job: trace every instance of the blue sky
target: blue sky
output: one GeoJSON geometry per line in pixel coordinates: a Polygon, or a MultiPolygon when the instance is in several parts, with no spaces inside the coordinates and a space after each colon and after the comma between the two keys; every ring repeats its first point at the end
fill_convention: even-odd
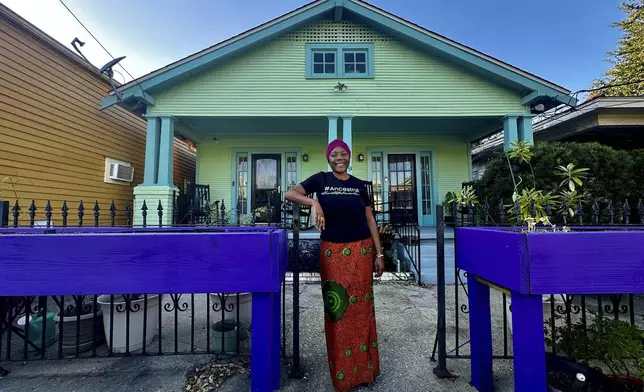
{"type": "MultiPolygon", "coordinates": [[[[550,0],[532,1],[498,0],[370,0],[372,4],[438,33],[575,91],[586,88],[610,66],[605,60],[607,52],[614,49],[621,32],[610,25],[624,16],[618,8],[619,0],[550,0]]],[[[135,77],[139,76],[255,26],[305,4],[306,0],[84,0],[63,0],[115,56],[125,55],[124,66],[135,77]]],[[[3,3],[67,46],[77,36],[87,43],[82,51],[98,67],[110,59],[64,8],[58,0],[2,0],[3,3]]],[[[117,76],[121,81],[130,79],[127,75],[117,76]]]]}

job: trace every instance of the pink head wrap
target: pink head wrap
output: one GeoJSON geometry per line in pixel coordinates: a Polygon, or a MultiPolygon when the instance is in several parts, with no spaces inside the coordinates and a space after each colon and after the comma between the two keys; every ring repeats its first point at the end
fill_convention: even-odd
{"type": "Polygon", "coordinates": [[[339,147],[343,149],[348,153],[349,157],[351,157],[351,152],[349,147],[344,141],[337,139],[333,141],[327,146],[326,155],[327,160],[328,160],[332,152],[335,148],[339,147]]]}

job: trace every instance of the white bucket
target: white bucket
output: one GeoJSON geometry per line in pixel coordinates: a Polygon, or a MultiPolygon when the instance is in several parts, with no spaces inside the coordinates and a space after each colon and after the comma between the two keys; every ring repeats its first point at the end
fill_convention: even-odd
{"type": "MultiPolygon", "coordinates": [[[[147,309],[144,309],[145,301],[144,297],[131,301],[130,309],[138,311],[129,311],[129,352],[141,350],[143,346],[143,334],[144,312],[147,312],[146,329],[146,337],[145,346],[149,345],[156,334],[158,329],[158,318],[160,295],[152,294],[147,296],[147,309]]],[[[111,314],[110,295],[100,295],[97,300],[101,307],[103,314],[103,319],[106,342],[110,347],[110,327],[112,316],[114,330],[111,348],[114,353],[126,353],[127,312],[125,308],[125,302],[120,295],[114,295],[114,314],[111,314]]]]}

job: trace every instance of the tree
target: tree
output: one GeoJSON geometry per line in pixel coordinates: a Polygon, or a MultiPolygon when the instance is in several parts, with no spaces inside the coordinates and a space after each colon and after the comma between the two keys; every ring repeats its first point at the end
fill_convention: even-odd
{"type": "Polygon", "coordinates": [[[614,23],[612,27],[618,27],[623,33],[622,38],[618,40],[616,50],[608,53],[608,59],[614,66],[606,72],[603,78],[594,81],[593,88],[599,88],[590,95],[625,96],[644,96],[644,0],[624,0],[619,7],[626,15],[625,19],[614,23]]]}

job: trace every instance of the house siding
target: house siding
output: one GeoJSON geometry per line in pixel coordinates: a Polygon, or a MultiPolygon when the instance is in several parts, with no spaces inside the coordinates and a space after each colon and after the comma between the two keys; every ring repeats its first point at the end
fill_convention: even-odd
{"type": "Polygon", "coordinates": [[[624,112],[599,113],[598,120],[598,124],[601,126],[640,126],[644,125],[644,113],[640,112],[632,111],[622,111],[624,112]]]}
{"type": "MultiPolygon", "coordinates": [[[[122,218],[126,202],[133,200],[133,187],[142,182],[145,153],[146,121],[117,106],[100,112],[99,101],[110,88],[108,83],[64,55],[0,13],[0,111],[0,179],[10,176],[14,181],[19,181],[15,188],[22,211],[20,224],[25,224],[28,219],[27,209],[32,200],[37,204],[36,220],[46,220],[44,206],[49,200],[54,211],[53,224],[60,224],[61,203],[66,200],[70,209],[69,223],[76,222],[76,210],[81,199],[86,209],[86,221],[94,220],[91,211],[95,202],[100,204],[103,225],[109,220],[109,206],[113,200],[118,211],[117,216],[122,218]],[[129,185],[104,183],[105,157],[130,162],[136,171],[134,181],[129,185]]],[[[175,182],[182,184],[184,178],[194,179],[195,156],[182,141],[175,139],[175,182]]],[[[8,184],[2,187],[4,198],[14,203],[16,197],[8,184]]]]}
{"type": "MultiPolygon", "coordinates": [[[[270,133],[218,134],[218,144],[211,142],[200,145],[197,183],[211,185],[211,200],[223,200],[229,210],[231,206],[231,190],[233,167],[233,152],[239,150],[251,151],[260,149],[267,150],[274,148],[278,150],[288,149],[309,155],[309,162],[298,161],[301,180],[320,171],[326,171],[328,166],[323,152],[327,142],[326,131],[310,131],[305,134],[285,133],[270,133]]],[[[467,143],[453,136],[423,132],[402,132],[394,135],[382,132],[373,132],[355,131],[353,139],[353,175],[362,179],[368,180],[368,158],[361,162],[357,161],[357,155],[361,152],[367,156],[367,149],[388,149],[407,150],[412,152],[425,151],[433,151],[435,166],[433,170],[436,187],[435,191],[439,203],[447,191],[458,191],[461,187],[461,183],[469,179],[468,154],[467,143]]]]}
{"type": "Polygon", "coordinates": [[[193,78],[154,95],[157,103],[149,111],[162,114],[201,116],[311,116],[337,113],[369,116],[456,116],[501,115],[524,111],[518,94],[412,48],[394,38],[363,25],[348,21],[338,22],[322,21],[302,28],[213,68],[193,78]],[[305,79],[306,42],[374,42],[375,79],[305,79]],[[341,93],[335,92],[333,88],[338,81],[345,82],[349,89],[341,93]]]}

